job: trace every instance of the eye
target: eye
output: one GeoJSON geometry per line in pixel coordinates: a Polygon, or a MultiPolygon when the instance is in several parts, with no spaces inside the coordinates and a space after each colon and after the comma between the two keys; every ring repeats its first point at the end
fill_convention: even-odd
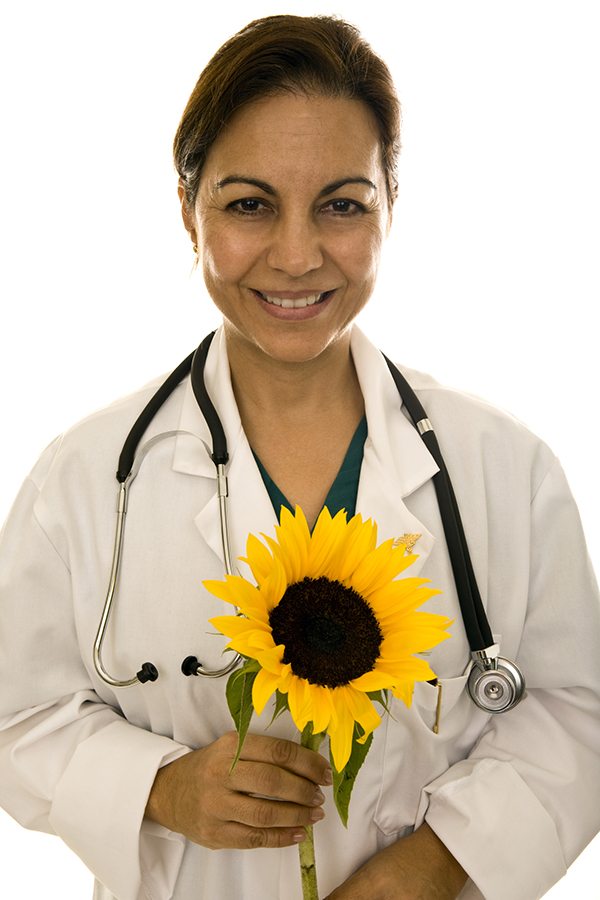
{"type": "Polygon", "coordinates": [[[364,212],[365,208],[361,203],[352,200],[340,198],[341,199],[335,199],[326,204],[322,209],[325,213],[332,213],[333,215],[345,217],[356,215],[362,212],[364,212]]]}
{"type": "Polygon", "coordinates": [[[263,201],[256,198],[242,198],[228,204],[226,209],[241,217],[253,217],[264,214],[267,210],[267,208],[263,201]]]}

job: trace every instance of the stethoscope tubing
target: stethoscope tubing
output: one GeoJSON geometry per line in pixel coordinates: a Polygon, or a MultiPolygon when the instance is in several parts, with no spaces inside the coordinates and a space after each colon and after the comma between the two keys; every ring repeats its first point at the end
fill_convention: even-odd
{"type": "MultiPolygon", "coordinates": [[[[159,441],[181,434],[190,434],[179,430],[163,432],[149,439],[136,455],[137,445],[156,412],[156,404],[151,402],[145,408],[132,429],[120,456],[117,477],[119,484],[117,499],[117,520],[108,590],[94,643],[93,656],[95,669],[103,681],[112,687],[120,688],[157,680],[160,674],[152,662],[144,662],[135,676],[129,679],[117,679],[108,672],[102,661],[102,649],[117,588],[123,549],[123,542],[129,490],[148,452],[159,441]],[[133,435],[137,443],[129,439],[133,435]]],[[[233,574],[230,550],[227,503],[228,489],[224,463],[217,464],[217,486],[223,555],[226,574],[233,574]]],[[[189,657],[181,663],[184,674],[191,674],[214,678],[226,675],[238,665],[241,658],[239,654],[234,654],[231,660],[224,666],[218,669],[207,669],[194,657],[189,657]]],[[[184,365],[189,369],[194,355],[192,353],[176,371],[180,372],[184,365]]],[[[179,382],[171,378],[169,393],[173,391],[179,382]]],[[[163,391],[163,403],[168,395],[163,391]]]]}
{"type": "Polygon", "coordinates": [[[113,678],[103,665],[102,656],[102,647],[107,626],[115,595],[120,568],[127,501],[127,486],[124,482],[120,484],[117,503],[117,520],[110,576],[106,599],[94,643],[93,653],[95,668],[102,679],[112,687],[127,687],[142,681],[144,672],[143,668],[131,679],[121,680],[113,678]]]}
{"type": "Polygon", "coordinates": [[[436,435],[423,407],[400,371],[384,354],[387,365],[414,425],[438,467],[439,471],[432,478],[436,493],[453,573],[461,606],[463,621],[469,644],[472,652],[483,650],[494,644],[493,637],[480,595],[470,556],[458,505],[451,481],[436,435]]]}

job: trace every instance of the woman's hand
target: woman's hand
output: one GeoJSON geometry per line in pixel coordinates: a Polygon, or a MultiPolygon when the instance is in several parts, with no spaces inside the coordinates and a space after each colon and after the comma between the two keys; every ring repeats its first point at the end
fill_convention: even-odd
{"type": "Polygon", "coordinates": [[[352,876],[329,896],[326,900],[455,900],[467,879],[466,872],[425,822],[416,832],[399,840],[374,856],[352,876]]]}
{"type": "Polygon", "coordinates": [[[235,848],[282,847],[301,842],[305,837],[304,826],[317,822],[324,816],[322,805],[324,797],[318,785],[331,784],[331,772],[327,761],[319,754],[287,740],[250,734],[246,736],[240,758],[232,771],[231,766],[236,753],[238,736],[232,731],[204,748],[186,754],[158,771],[146,808],[146,817],[184,836],[194,842],[212,849],[235,848]]]}

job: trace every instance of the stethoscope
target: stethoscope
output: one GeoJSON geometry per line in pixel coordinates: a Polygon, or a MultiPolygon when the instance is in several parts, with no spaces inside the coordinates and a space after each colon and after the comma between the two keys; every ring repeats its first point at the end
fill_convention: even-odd
{"type": "MultiPolygon", "coordinates": [[[[525,680],[516,663],[499,656],[499,647],[494,641],[478,588],[453,487],[432,426],[423,407],[405,378],[388,358],[384,356],[400,396],[413,423],[439,469],[433,479],[472,662],[467,682],[468,691],[475,704],[488,713],[497,714],[513,708],[525,695],[525,680]]],[[[214,331],[170,375],[150,400],[132,427],[120,453],[116,477],[118,482],[117,519],[109,585],[94,645],[94,665],[100,678],[111,687],[124,687],[157,680],[159,673],[154,663],[145,662],[134,677],[124,680],[113,678],[103,666],[101,652],[118,583],[129,489],[147,453],[158,441],[186,432],[168,431],[151,438],[137,451],[141,439],[155,415],[180,382],[189,374],[194,395],[210,431],[213,449],[206,447],[216,467],[216,481],[225,574],[233,574],[228,530],[227,509],[228,491],[226,469],[229,457],[223,426],[205,387],[204,370],[214,331]]],[[[228,674],[240,663],[240,655],[236,656],[221,669],[206,669],[195,656],[187,656],[180,667],[184,675],[216,678],[228,674]]]]}

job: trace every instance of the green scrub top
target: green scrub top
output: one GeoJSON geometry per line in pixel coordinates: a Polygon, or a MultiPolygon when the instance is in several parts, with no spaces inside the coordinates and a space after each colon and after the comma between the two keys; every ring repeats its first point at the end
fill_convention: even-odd
{"type": "MultiPolygon", "coordinates": [[[[364,446],[367,435],[367,421],[364,415],[352,438],[341,466],[335,479],[330,488],[324,503],[333,517],[341,508],[346,510],[348,519],[355,515],[359,479],[363,456],[364,446]]],[[[271,478],[258,457],[254,454],[255,459],[274,508],[280,518],[282,505],[294,513],[294,508],[271,478]]]]}

